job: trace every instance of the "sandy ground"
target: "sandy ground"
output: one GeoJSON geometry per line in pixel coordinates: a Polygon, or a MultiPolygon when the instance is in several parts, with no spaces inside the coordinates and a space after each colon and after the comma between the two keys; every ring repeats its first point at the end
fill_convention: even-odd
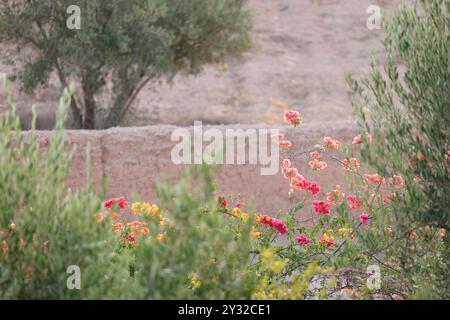
{"type": "MultiPolygon", "coordinates": [[[[200,76],[176,77],[173,83],[160,86],[149,85],[143,89],[131,112],[122,124],[128,126],[142,126],[158,124],[191,125],[195,119],[208,124],[227,124],[236,123],[259,124],[276,124],[280,122],[280,113],[288,105],[300,111],[309,123],[319,122],[323,123],[351,120],[353,115],[349,100],[350,94],[343,75],[349,71],[356,75],[366,74],[369,66],[369,53],[371,49],[380,50],[379,40],[383,37],[383,30],[370,30],[365,26],[368,15],[365,11],[369,5],[375,4],[386,10],[395,8],[398,1],[376,0],[250,0],[249,3],[255,14],[254,37],[254,48],[239,59],[229,59],[223,69],[208,66],[200,76]]],[[[29,119],[31,102],[35,102],[39,111],[38,128],[51,129],[54,117],[54,112],[61,90],[59,83],[54,79],[48,88],[39,90],[32,95],[21,94],[16,83],[11,84],[16,103],[25,119],[29,119]]],[[[0,73],[11,73],[10,68],[0,64],[0,73]]],[[[0,92],[0,102],[5,97],[0,92]]]]}

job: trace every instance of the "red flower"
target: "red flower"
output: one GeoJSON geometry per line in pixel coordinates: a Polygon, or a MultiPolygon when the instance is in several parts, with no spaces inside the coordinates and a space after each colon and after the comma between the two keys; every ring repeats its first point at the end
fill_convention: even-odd
{"type": "Polygon", "coordinates": [[[300,235],[295,238],[299,244],[303,245],[307,245],[311,243],[311,241],[306,235],[302,234],[300,235]]]}
{"type": "Polygon", "coordinates": [[[127,207],[127,203],[125,198],[124,197],[120,197],[118,198],[112,198],[104,202],[104,206],[109,209],[112,208],[112,207],[114,203],[118,203],[120,209],[123,209],[127,207]]]}
{"type": "Polygon", "coordinates": [[[261,223],[266,224],[276,229],[282,235],[284,235],[288,230],[288,229],[284,222],[281,220],[280,220],[266,215],[262,217],[260,221],[261,223]]]}
{"type": "Polygon", "coordinates": [[[314,208],[317,213],[322,213],[325,215],[329,214],[330,212],[330,204],[324,201],[314,200],[313,202],[314,208]]]}
{"type": "Polygon", "coordinates": [[[228,205],[228,203],[225,197],[223,196],[219,196],[218,195],[217,200],[220,206],[226,208],[228,205]]]}

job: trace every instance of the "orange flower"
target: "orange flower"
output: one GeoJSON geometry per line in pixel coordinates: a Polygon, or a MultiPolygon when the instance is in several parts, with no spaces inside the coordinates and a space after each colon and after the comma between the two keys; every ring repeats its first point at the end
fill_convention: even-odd
{"type": "Polygon", "coordinates": [[[330,137],[325,137],[323,140],[324,143],[327,148],[331,150],[335,150],[339,149],[340,143],[339,141],[330,137]]]}

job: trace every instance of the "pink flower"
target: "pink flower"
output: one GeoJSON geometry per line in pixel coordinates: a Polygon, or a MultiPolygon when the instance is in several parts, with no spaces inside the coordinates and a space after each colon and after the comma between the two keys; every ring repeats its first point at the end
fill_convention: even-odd
{"type": "Polygon", "coordinates": [[[360,220],[363,225],[366,224],[366,223],[369,218],[369,217],[366,211],[364,209],[360,215],[360,220]]]}
{"type": "Polygon", "coordinates": [[[446,231],[446,229],[442,228],[440,229],[439,230],[439,234],[441,237],[445,237],[446,231]]]}
{"type": "Polygon", "coordinates": [[[282,140],[284,141],[280,141],[278,142],[279,146],[283,147],[288,148],[292,147],[292,143],[291,142],[287,140],[282,140]]]}
{"type": "Polygon", "coordinates": [[[321,155],[319,151],[314,151],[310,153],[310,158],[313,159],[318,159],[322,156],[321,155]]]}
{"type": "Polygon", "coordinates": [[[321,213],[325,215],[328,215],[330,212],[330,204],[324,201],[314,200],[313,202],[314,208],[317,213],[321,213]]]}
{"type": "Polygon", "coordinates": [[[282,162],[282,168],[285,169],[290,168],[291,166],[291,161],[288,159],[284,159],[282,162]]]}
{"type": "MultiPolygon", "coordinates": [[[[361,144],[363,141],[362,135],[360,134],[359,134],[355,137],[354,138],[352,144],[356,145],[357,144],[361,144]]],[[[372,136],[368,133],[366,131],[366,136],[367,140],[369,143],[372,142],[372,136]]]]}
{"type": "Polygon", "coordinates": [[[298,243],[302,245],[307,245],[311,243],[311,241],[306,235],[302,234],[300,235],[295,238],[298,243]]]}
{"type": "Polygon", "coordinates": [[[285,120],[288,124],[296,126],[302,123],[303,121],[302,117],[300,115],[297,111],[291,110],[287,111],[285,111],[284,118],[285,120]]]}
{"type": "Polygon", "coordinates": [[[284,135],[280,133],[281,134],[272,135],[272,138],[278,141],[278,144],[279,146],[288,148],[292,146],[292,143],[290,141],[286,140],[284,135]]]}
{"type": "Polygon", "coordinates": [[[349,206],[351,209],[355,210],[356,208],[361,206],[361,201],[356,199],[356,197],[352,195],[348,195],[346,199],[347,199],[349,206]]]}
{"type": "Polygon", "coordinates": [[[310,161],[309,160],[308,164],[312,170],[322,170],[326,168],[327,167],[327,163],[323,161],[319,161],[318,159],[314,159],[310,161]]]}
{"type": "Polygon", "coordinates": [[[349,158],[351,159],[344,159],[343,162],[343,166],[345,170],[355,169],[359,169],[361,166],[361,165],[358,160],[359,159],[353,158],[349,158]]]}
{"type": "Polygon", "coordinates": [[[330,137],[325,137],[323,140],[326,147],[331,150],[335,150],[339,149],[340,143],[339,141],[330,137]]]}
{"type": "Polygon", "coordinates": [[[446,161],[450,161],[450,151],[447,151],[446,155],[445,153],[445,159],[446,161]]]}

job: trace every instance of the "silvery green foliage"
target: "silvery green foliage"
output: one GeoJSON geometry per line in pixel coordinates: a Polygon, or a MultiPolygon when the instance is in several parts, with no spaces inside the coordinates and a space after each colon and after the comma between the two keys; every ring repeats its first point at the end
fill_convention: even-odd
{"type": "Polygon", "coordinates": [[[444,156],[450,149],[450,15],[450,0],[433,0],[431,1],[420,1],[414,5],[403,5],[399,13],[389,18],[384,25],[387,35],[383,42],[387,55],[387,63],[381,68],[374,57],[372,63],[372,76],[355,81],[348,75],[348,81],[358,98],[353,101],[361,131],[373,132],[376,143],[364,144],[361,155],[385,177],[391,177],[395,174],[400,174],[407,180],[407,204],[396,213],[400,216],[407,214],[424,223],[437,222],[439,227],[450,229],[448,204],[450,200],[449,163],[444,156]]]}

